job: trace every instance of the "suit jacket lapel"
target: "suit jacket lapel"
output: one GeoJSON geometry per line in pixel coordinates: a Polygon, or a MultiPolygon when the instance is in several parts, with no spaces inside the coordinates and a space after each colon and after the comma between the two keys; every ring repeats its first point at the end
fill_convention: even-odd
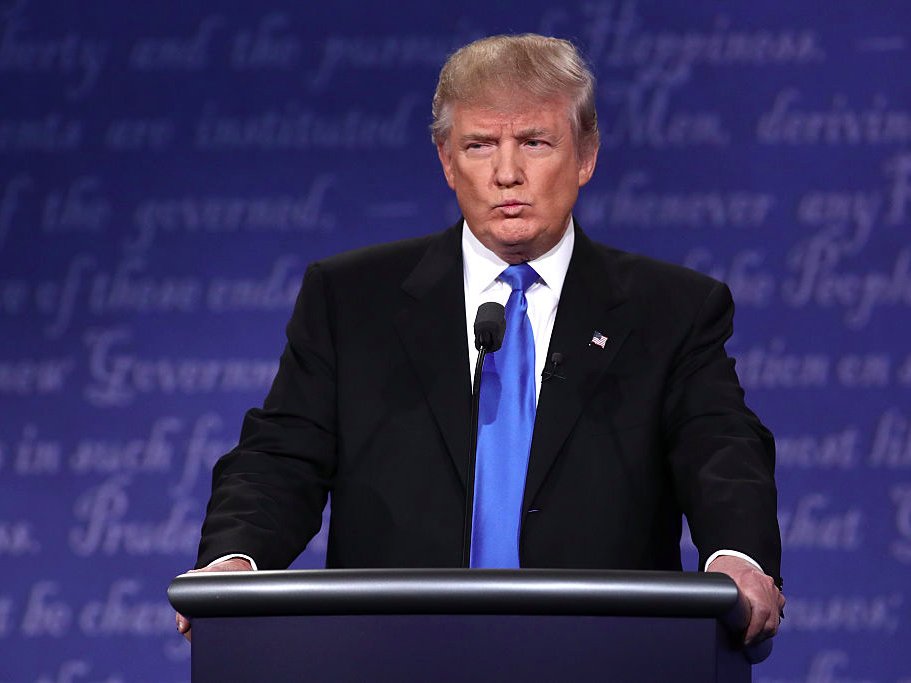
{"type": "Polygon", "coordinates": [[[523,514],[527,512],[580,414],[633,327],[630,306],[624,304],[628,295],[622,290],[619,280],[587,237],[576,227],[575,245],[561,295],[547,358],[557,351],[564,357],[559,369],[563,378],[552,378],[543,384],[539,398],[523,503],[523,514]],[[603,349],[590,342],[596,330],[609,338],[603,349]]]}
{"type": "Polygon", "coordinates": [[[424,256],[402,285],[408,296],[408,301],[395,318],[396,328],[414,368],[458,474],[464,485],[466,478],[469,416],[471,391],[466,331],[460,221],[431,244],[424,256]]]}

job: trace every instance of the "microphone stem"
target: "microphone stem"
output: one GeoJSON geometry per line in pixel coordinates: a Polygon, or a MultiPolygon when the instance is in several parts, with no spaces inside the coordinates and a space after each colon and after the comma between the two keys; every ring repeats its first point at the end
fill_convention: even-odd
{"type": "Polygon", "coordinates": [[[482,368],[487,351],[486,346],[480,346],[474,373],[470,417],[468,464],[466,475],[466,502],[463,531],[462,567],[466,568],[470,567],[470,555],[472,528],[473,506],[479,410],[479,403],[482,368]]]}

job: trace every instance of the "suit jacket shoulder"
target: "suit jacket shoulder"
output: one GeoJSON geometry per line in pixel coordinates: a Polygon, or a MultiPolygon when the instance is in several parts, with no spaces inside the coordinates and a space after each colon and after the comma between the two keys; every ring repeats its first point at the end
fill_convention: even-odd
{"type": "Polygon", "coordinates": [[[613,272],[618,285],[629,298],[635,302],[647,305],[647,309],[656,308],[675,317],[695,313],[711,293],[717,290],[728,291],[725,284],[707,275],[683,266],[634,253],[622,251],[599,243],[591,243],[605,266],[613,272]]]}
{"type": "Polygon", "coordinates": [[[309,267],[320,271],[334,282],[343,282],[350,286],[365,288],[368,292],[373,291],[375,287],[390,284],[397,286],[402,284],[422,261],[429,256],[447,254],[450,258],[461,254],[453,248],[459,246],[461,221],[448,229],[438,233],[360,248],[341,253],[313,262],[309,267]]]}

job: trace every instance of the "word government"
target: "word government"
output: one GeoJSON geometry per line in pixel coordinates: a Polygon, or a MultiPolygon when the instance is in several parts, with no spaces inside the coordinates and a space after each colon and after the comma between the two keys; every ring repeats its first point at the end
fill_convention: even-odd
{"type": "Polygon", "coordinates": [[[177,394],[190,395],[219,392],[262,392],[270,387],[277,368],[277,361],[264,359],[164,358],[146,359],[121,348],[130,341],[130,332],[122,328],[87,331],[85,341],[88,348],[90,380],[84,389],[84,395],[91,404],[102,407],[130,405],[139,395],[157,393],[169,395],[177,394]]]}
{"type": "Polygon", "coordinates": [[[335,180],[331,174],[323,174],[315,178],[306,194],[297,196],[280,196],[248,198],[211,196],[156,199],[152,198],[142,201],[135,210],[133,221],[138,234],[131,246],[147,246],[153,243],[156,236],[163,233],[210,234],[331,231],[335,224],[334,216],[324,208],[327,192],[335,180]]]}

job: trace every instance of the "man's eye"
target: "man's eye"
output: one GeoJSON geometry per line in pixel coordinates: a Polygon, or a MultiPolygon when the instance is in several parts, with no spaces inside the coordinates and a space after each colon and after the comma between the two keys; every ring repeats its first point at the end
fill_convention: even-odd
{"type": "Polygon", "coordinates": [[[533,139],[526,141],[525,145],[534,148],[538,148],[546,146],[547,143],[542,140],[533,139]]]}

